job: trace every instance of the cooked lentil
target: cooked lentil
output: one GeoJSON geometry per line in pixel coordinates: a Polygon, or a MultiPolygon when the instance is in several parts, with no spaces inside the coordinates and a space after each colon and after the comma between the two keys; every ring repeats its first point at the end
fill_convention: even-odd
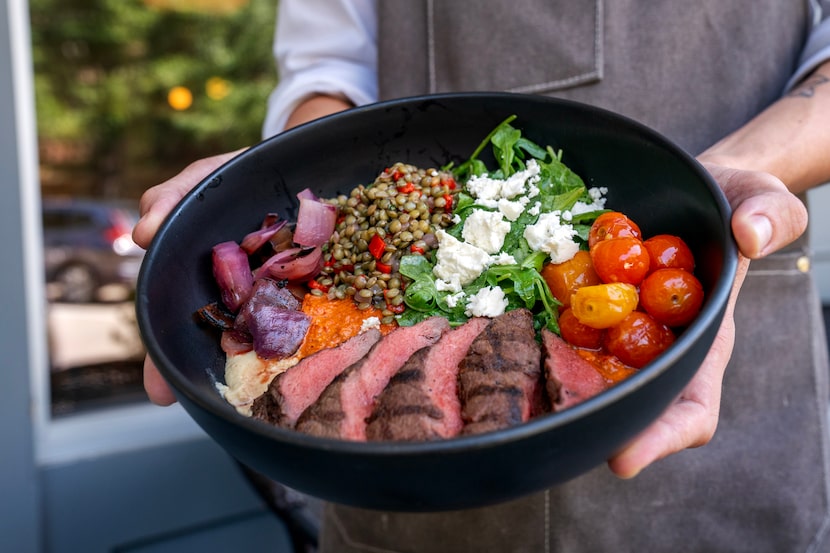
{"type": "Polygon", "coordinates": [[[400,162],[386,169],[369,185],[360,185],[353,189],[348,196],[342,195],[331,201],[340,209],[335,231],[324,250],[324,266],[317,280],[317,289],[324,290],[330,299],[352,298],[360,309],[374,308],[384,310],[384,324],[389,322],[404,309],[403,297],[400,293],[405,281],[398,271],[401,257],[410,254],[427,255],[437,244],[434,233],[439,228],[446,228],[452,224],[452,209],[457,188],[451,173],[432,168],[420,168],[400,162]]]}

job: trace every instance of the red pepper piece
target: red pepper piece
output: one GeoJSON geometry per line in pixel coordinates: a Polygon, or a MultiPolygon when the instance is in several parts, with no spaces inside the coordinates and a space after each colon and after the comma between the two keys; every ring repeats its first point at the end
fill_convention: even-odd
{"type": "Polygon", "coordinates": [[[391,266],[387,264],[378,261],[377,263],[376,261],[376,269],[381,272],[386,274],[390,274],[391,272],[391,266]]]}
{"type": "Polygon", "coordinates": [[[446,186],[451,190],[455,190],[457,186],[456,182],[455,182],[454,178],[450,177],[445,177],[447,178],[442,179],[441,184],[446,186]]]}
{"type": "Polygon", "coordinates": [[[308,287],[311,289],[316,289],[320,290],[325,293],[326,291],[327,293],[329,289],[330,288],[319,283],[316,279],[311,279],[313,280],[308,281],[308,287]]]}
{"type": "Polygon", "coordinates": [[[408,194],[412,192],[415,188],[414,184],[412,182],[408,182],[404,184],[406,185],[398,186],[397,188],[398,192],[404,194],[408,194]]]}
{"type": "Polygon", "coordinates": [[[386,245],[383,239],[377,234],[372,236],[368,245],[368,249],[371,254],[376,260],[381,258],[385,251],[386,245]]]}
{"type": "Polygon", "coordinates": [[[405,305],[406,304],[402,303],[398,305],[394,305],[389,303],[387,303],[387,309],[392,312],[396,314],[398,314],[402,313],[405,309],[405,305]]]}
{"type": "Polygon", "coordinates": [[[425,250],[413,243],[410,247],[410,251],[413,253],[419,254],[423,255],[425,252],[425,250]]]}
{"type": "Polygon", "coordinates": [[[446,203],[445,204],[444,210],[448,213],[452,211],[453,205],[453,196],[450,194],[444,194],[443,197],[446,203]]]}

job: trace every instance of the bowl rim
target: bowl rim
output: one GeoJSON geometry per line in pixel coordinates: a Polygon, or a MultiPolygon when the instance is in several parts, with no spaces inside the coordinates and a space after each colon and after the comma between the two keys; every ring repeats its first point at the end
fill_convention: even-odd
{"type": "Polygon", "coordinates": [[[531,94],[506,92],[454,92],[418,95],[376,102],[322,117],[265,139],[241,152],[210,173],[183,197],[163,221],[146,252],[138,278],[136,293],[136,311],[139,330],[149,356],[177,396],[182,395],[191,403],[216,417],[232,423],[251,433],[290,445],[314,448],[349,455],[400,457],[449,454],[478,449],[487,449],[522,440],[565,426],[576,420],[602,410],[659,377],[677,360],[687,353],[715,320],[722,317],[737,273],[738,255],[730,223],[731,209],[724,194],[712,176],[691,154],[657,131],[629,117],[603,108],[577,101],[531,94]],[[484,434],[421,442],[379,441],[362,442],[318,437],[279,427],[240,413],[219,395],[205,396],[190,389],[187,378],[176,368],[159,344],[149,320],[148,279],[160,244],[188,206],[225,171],[244,162],[248,156],[273,145],[336,123],[341,120],[361,117],[365,112],[405,108],[429,102],[477,99],[523,101],[558,104],[562,107],[590,112],[600,117],[615,120],[638,131],[682,161],[705,183],[720,214],[725,237],[723,265],[699,315],[679,336],[669,349],[632,376],[581,403],[560,412],[541,415],[522,424],[484,434]]]}

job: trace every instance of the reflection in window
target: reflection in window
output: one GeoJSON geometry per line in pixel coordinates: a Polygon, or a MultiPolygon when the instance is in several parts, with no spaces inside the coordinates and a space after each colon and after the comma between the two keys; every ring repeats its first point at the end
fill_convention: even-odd
{"type": "Polygon", "coordinates": [[[144,190],[169,178],[195,159],[248,146],[258,141],[267,97],[275,83],[271,51],[276,3],[269,0],[30,0],[44,232],[44,270],[47,293],[53,415],[64,415],[127,402],[145,401],[141,375],[144,352],[138,335],[133,306],[134,285],[144,253],[131,242],[130,234],[138,216],[138,199],[144,190]]]}

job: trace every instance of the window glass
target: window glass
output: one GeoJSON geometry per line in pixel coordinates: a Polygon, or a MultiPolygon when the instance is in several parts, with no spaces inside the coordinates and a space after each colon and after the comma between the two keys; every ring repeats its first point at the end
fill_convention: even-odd
{"type": "Polygon", "coordinates": [[[129,238],[138,216],[138,200],[144,190],[167,179],[195,159],[243,147],[258,142],[267,99],[276,82],[271,53],[276,3],[271,0],[30,0],[30,9],[44,234],[44,270],[47,295],[52,415],[62,416],[108,406],[145,401],[141,375],[144,352],[138,333],[133,307],[134,285],[144,253],[129,238]]]}

